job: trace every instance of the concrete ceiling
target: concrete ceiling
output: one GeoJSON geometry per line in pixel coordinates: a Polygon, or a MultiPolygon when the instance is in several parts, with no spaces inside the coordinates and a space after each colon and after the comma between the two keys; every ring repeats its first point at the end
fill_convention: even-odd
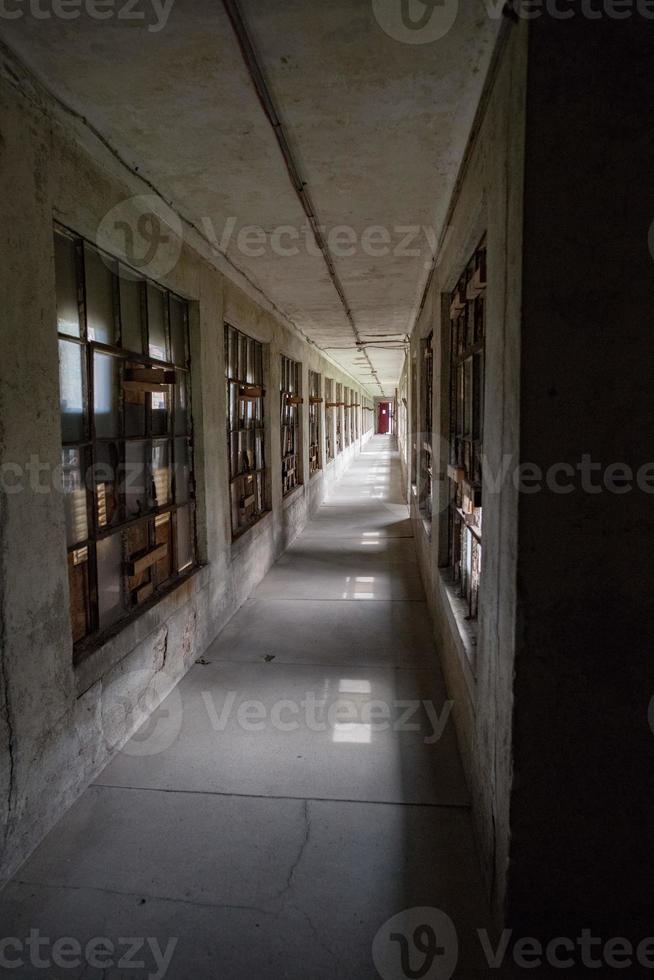
{"type": "MultiPolygon", "coordinates": [[[[403,0],[241,0],[241,11],[302,176],[308,186],[359,336],[392,345],[410,332],[481,93],[500,19],[488,15],[486,0],[447,0],[434,8],[435,16],[457,16],[447,34],[428,43],[413,43],[421,33],[395,30],[393,17],[403,0]]],[[[37,19],[29,15],[1,22],[3,39],[60,100],[87,118],[117,152],[211,239],[218,240],[233,265],[310,338],[376,394],[382,393],[371,377],[371,362],[387,395],[397,383],[404,358],[403,349],[367,348],[370,363],[356,347],[353,330],[324,260],[315,245],[270,124],[262,108],[224,7],[219,0],[175,0],[164,28],[155,32],[136,19],[37,19]],[[265,245],[240,233],[246,226],[259,226],[265,231],[265,245]]],[[[420,0],[404,0],[416,18],[425,8],[420,0]]],[[[144,0],[134,9],[151,11],[151,0],[144,0]]]]}

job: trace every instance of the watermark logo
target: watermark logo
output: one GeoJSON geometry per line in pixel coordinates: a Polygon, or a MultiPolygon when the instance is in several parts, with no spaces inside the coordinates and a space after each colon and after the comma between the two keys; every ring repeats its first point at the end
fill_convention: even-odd
{"type": "MultiPolygon", "coordinates": [[[[601,938],[589,928],[582,929],[576,937],[557,936],[547,939],[516,935],[512,929],[504,929],[499,937],[491,935],[487,929],[481,928],[466,936],[465,950],[487,966],[483,976],[501,976],[508,967],[514,977],[516,970],[532,971],[544,967],[554,970],[569,970],[579,967],[589,970],[623,970],[635,967],[654,970],[654,937],[646,937],[637,943],[624,937],[601,938]]],[[[415,980],[449,980],[458,964],[459,940],[453,920],[441,910],[429,907],[407,909],[385,922],[375,935],[372,946],[373,962],[382,980],[415,980]]]]}
{"type": "MultiPolygon", "coordinates": [[[[320,224],[318,228],[331,255],[336,258],[348,258],[362,254],[373,260],[390,256],[396,259],[423,258],[425,268],[431,268],[439,241],[435,230],[432,226],[413,224],[395,224],[391,226],[375,224],[359,229],[346,224],[328,226],[320,224]]],[[[203,231],[216,256],[235,251],[247,258],[261,258],[268,255],[284,258],[292,258],[302,254],[318,258],[322,255],[311,226],[306,222],[298,226],[285,224],[266,229],[259,225],[239,225],[236,216],[229,216],[221,227],[217,227],[210,217],[204,216],[201,220],[203,231]]]]}
{"type": "MultiPolygon", "coordinates": [[[[96,243],[100,249],[113,254],[118,253],[128,265],[142,275],[156,280],[164,277],[176,266],[181,253],[183,241],[183,227],[180,217],[155,195],[136,195],[122,201],[105,214],[98,226],[96,237],[96,243]]],[[[122,274],[129,276],[129,270],[122,270],[122,274]]]]}
{"type": "Polygon", "coordinates": [[[145,669],[122,675],[103,693],[102,708],[103,731],[108,742],[113,749],[119,745],[126,730],[130,730],[142,720],[142,724],[122,748],[124,754],[136,757],[145,757],[159,754],[173,745],[181,732],[183,717],[182,697],[178,687],[173,685],[173,681],[165,671],[152,672],[145,669]]]}
{"type": "Polygon", "coordinates": [[[416,907],[404,910],[386,921],[378,931],[373,941],[372,950],[373,963],[383,980],[450,980],[458,963],[458,937],[453,921],[441,910],[429,907],[416,907]]]}
{"type": "Polygon", "coordinates": [[[118,21],[130,26],[143,26],[149,33],[158,33],[166,27],[175,0],[0,0],[0,20],[15,20],[27,18],[37,21],[59,20],[64,21],[77,21],[81,18],[99,22],[118,21]]]}
{"type": "Polygon", "coordinates": [[[455,22],[459,7],[459,0],[373,0],[372,6],[375,18],[384,32],[390,37],[402,43],[415,45],[433,43],[448,34],[455,22]]]}

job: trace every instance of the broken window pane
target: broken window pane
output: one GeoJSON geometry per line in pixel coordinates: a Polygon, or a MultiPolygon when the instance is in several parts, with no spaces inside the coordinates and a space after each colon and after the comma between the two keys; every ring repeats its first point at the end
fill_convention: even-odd
{"type": "Polygon", "coordinates": [[[175,439],[175,503],[185,503],[189,500],[190,484],[190,470],[189,447],[187,439],[175,439]]]}
{"type": "Polygon", "coordinates": [[[113,442],[97,443],[94,467],[94,475],[95,496],[97,511],[97,523],[100,528],[105,528],[120,520],[121,516],[120,508],[119,477],[121,466],[119,443],[113,442]]]}
{"type": "Polygon", "coordinates": [[[176,516],[177,548],[177,569],[180,573],[192,565],[194,558],[194,534],[191,507],[188,505],[178,510],[176,516]]]}
{"type": "Polygon", "coordinates": [[[71,626],[72,630],[73,642],[77,642],[86,636],[90,628],[89,615],[88,555],[88,548],[84,547],[68,554],[68,564],[71,626]]]}
{"type": "Polygon", "coordinates": [[[62,235],[55,234],[55,261],[57,312],[57,322],[59,332],[73,336],[79,337],[80,333],[75,244],[71,239],[62,235]]]}
{"type": "Polygon", "coordinates": [[[142,353],[143,349],[141,314],[141,292],[143,284],[127,268],[120,266],[120,299],[122,343],[123,348],[135,352],[142,353]]]}
{"type": "Polygon", "coordinates": [[[170,298],[170,328],[172,352],[172,361],[177,365],[186,367],[187,363],[186,340],[187,329],[186,328],[186,305],[172,296],[170,298]]]}
{"type": "Polygon", "coordinates": [[[110,344],[114,343],[115,337],[114,303],[113,296],[113,271],[115,264],[109,258],[100,255],[97,251],[86,245],[84,250],[85,260],[86,290],[86,304],[88,339],[99,343],[110,344]]]}
{"type": "Polygon", "coordinates": [[[177,382],[174,389],[175,405],[175,435],[186,435],[189,426],[188,409],[188,374],[178,371],[177,374],[177,382]]]}
{"type": "MultiPolygon", "coordinates": [[[[126,436],[144,436],[146,429],[146,396],[145,391],[132,388],[123,388],[123,406],[125,430],[126,436]]],[[[127,362],[124,369],[141,368],[142,364],[127,362]]]]}
{"type": "Polygon", "coordinates": [[[169,427],[169,412],[170,396],[169,390],[164,392],[153,392],[151,396],[151,430],[153,435],[163,435],[168,433],[169,427]]]}
{"type": "Polygon", "coordinates": [[[148,325],[149,339],[149,351],[150,357],[161,360],[167,360],[166,328],[166,317],[165,313],[166,301],[166,294],[152,284],[148,282],[147,291],[148,325]]]}
{"type": "Polygon", "coordinates": [[[152,461],[151,465],[154,488],[155,506],[160,507],[164,506],[170,502],[171,492],[171,478],[169,453],[170,455],[169,444],[167,441],[159,441],[152,444],[152,461]]]}
{"type": "MultiPolygon", "coordinates": [[[[145,521],[129,527],[126,533],[128,559],[135,559],[147,553],[150,549],[150,522],[145,521]]],[[[151,565],[133,575],[128,575],[128,588],[134,604],[140,604],[152,595],[151,565]]]]}
{"type": "Polygon", "coordinates": [[[97,543],[98,602],[99,624],[101,629],[108,627],[121,617],[124,611],[123,600],[123,583],[122,534],[118,533],[97,543]]]}
{"type": "Polygon", "coordinates": [[[125,449],[125,471],[124,490],[126,514],[129,519],[147,513],[150,508],[148,502],[147,472],[145,462],[146,442],[126,442],[125,449]]]}
{"type": "Polygon", "coordinates": [[[62,453],[62,484],[64,497],[67,543],[68,547],[87,540],[88,534],[87,500],[83,474],[82,454],[80,450],[72,448],[63,448],[62,453]]]}
{"type": "Polygon", "coordinates": [[[101,438],[118,436],[120,422],[118,406],[118,379],[120,363],[118,358],[97,352],[94,355],[94,410],[95,432],[96,436],[101,438]]]}
{"type": "Polygon", "coordinates": [[[84,348],[72,342],[59,340],[60,374],[60,402],[62,437],[63,442],[79,442],[85,439],[84,392],[84,348]]]}
{"type": "Polygon", "coordinates": [[[162,558],[158,560],[153,568],[155,582],[155,586],[161,586],[171,577],[173,568],[172,563],[171,526],[170,514],[160,515],[155,519],[155,546],[160,547],[166,545],[166,551],[162,558]]]}

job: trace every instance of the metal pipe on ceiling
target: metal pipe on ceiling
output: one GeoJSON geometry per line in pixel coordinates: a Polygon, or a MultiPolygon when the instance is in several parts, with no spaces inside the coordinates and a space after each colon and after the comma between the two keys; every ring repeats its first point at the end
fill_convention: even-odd
{"type": "MultiPolygon", "coordinates": [[[[261,105],[272,127],[288,172],[291,183],[306,215],[317,245],[321,252],[329,273],[355,337],[357,344],[361,343],[360,337],[353,315],[346,298],[344,289],[337,272],[325,238],[320,228],[316,212],[307,184],[303,179],[294,157],[286,131],[267,84],[263,70],[258,58],[237,0],[222,0],[225,9],[237,39],[242,55],[261,105]]],[[[366,357],[377,384],[383,394],[383,389],[374,366],[366,352],[366,357]]]]}

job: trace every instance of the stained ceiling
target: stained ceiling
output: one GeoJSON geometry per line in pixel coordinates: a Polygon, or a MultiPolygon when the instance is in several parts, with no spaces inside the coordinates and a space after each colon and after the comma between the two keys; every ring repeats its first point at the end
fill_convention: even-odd
{"type": "Polygon", "coordinates": [[[85,117],[113,148],[226,255],[232,263],[313,342],[325,350],[374,394],[391,394],[404,362],[403,339],[411,331],[483,86],[500,23],[482,0],[332,0],[318,4],[300,0],[241,0],[239,7],[256,59],[331,257],[332,271],[318,247],[225,6],[218,0],[176,0],[169,6],[141,0],[131,9],[145,14],[143,19],[121,17],[125,0],[115,0],[112,16],[98,21],[83,10],[77,19],[37,18],[29,14],[1,23],[2,38],[57,98],[85,117]]]}

